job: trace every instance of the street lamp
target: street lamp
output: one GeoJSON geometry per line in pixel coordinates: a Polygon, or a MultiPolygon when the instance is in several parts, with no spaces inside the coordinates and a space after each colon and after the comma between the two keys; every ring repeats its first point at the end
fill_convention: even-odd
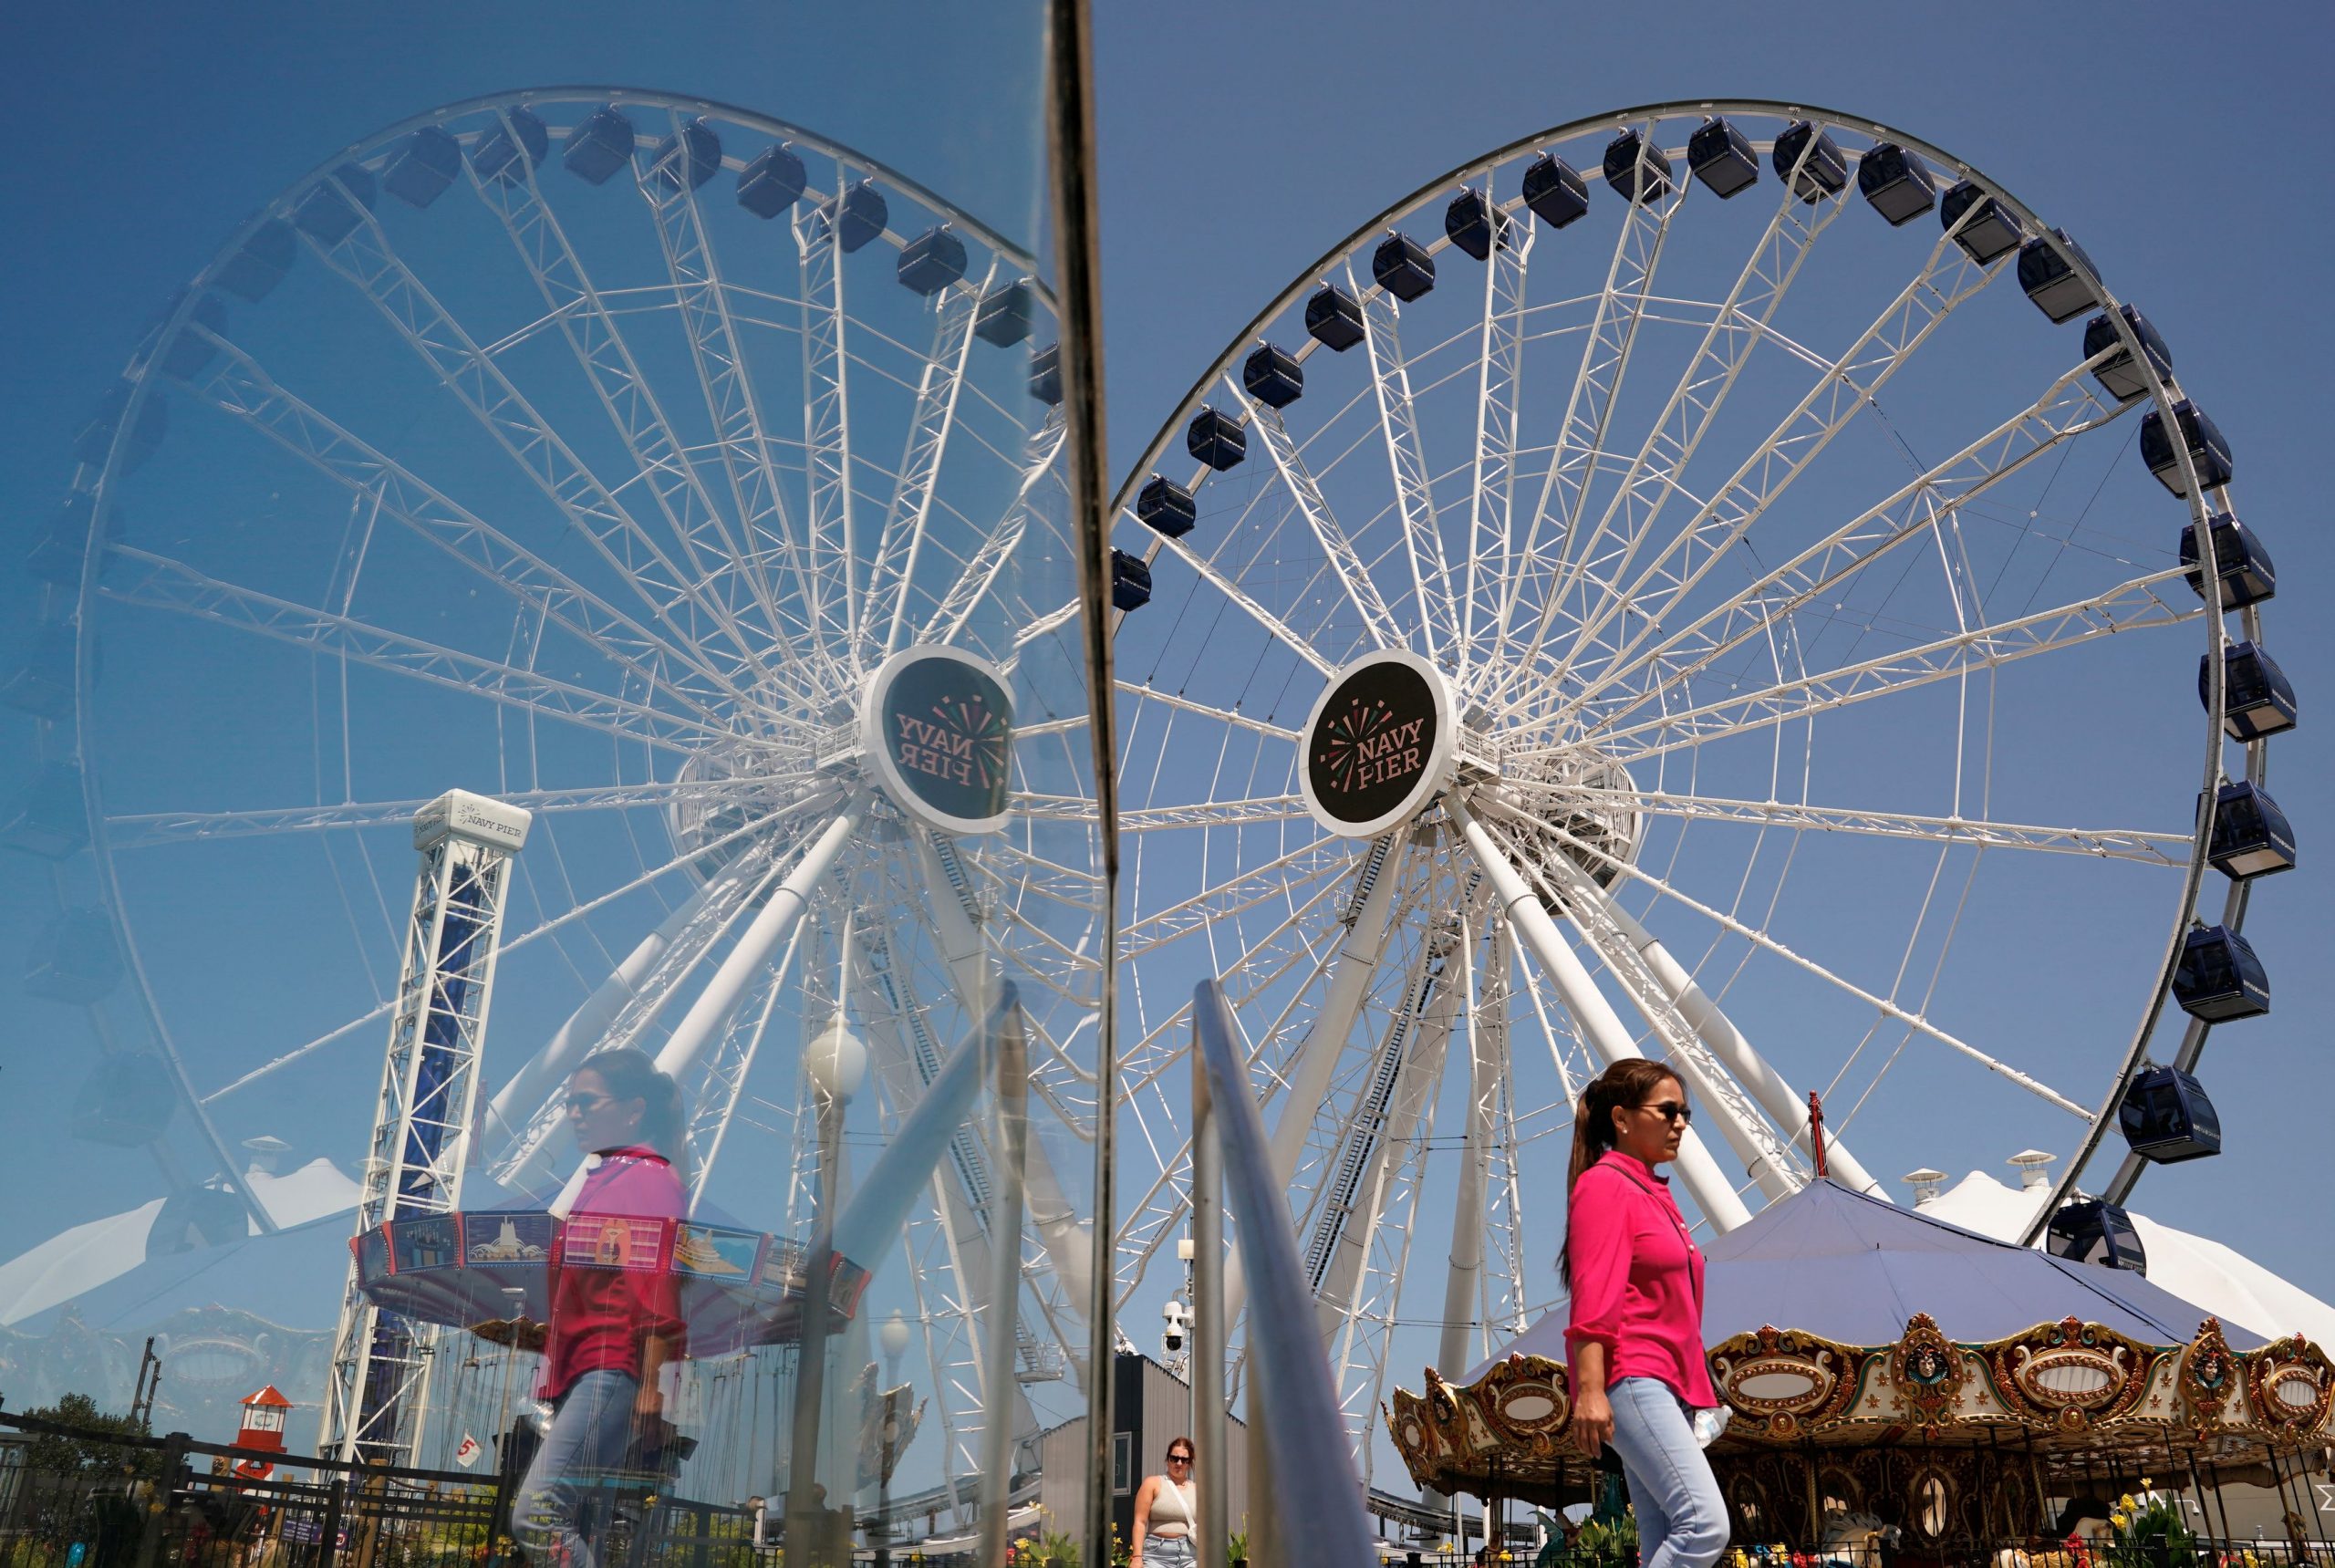
{"type": "Polygon", "coordinates": [[[877,1519],[880,1522],[876,1552],[877,1568],[889,1568],[895,1525],[888,1513],[889,1485],[896,1459],[898,1412],[892,1393],[898,1386],[899,1364],[911,1341],[909,1324],[897,1309],[881,1324],[877,1337],[887,1363],[883,1386],[877,1392],[880,1422],[877,1437],[878,1491],[877,1519]]]}

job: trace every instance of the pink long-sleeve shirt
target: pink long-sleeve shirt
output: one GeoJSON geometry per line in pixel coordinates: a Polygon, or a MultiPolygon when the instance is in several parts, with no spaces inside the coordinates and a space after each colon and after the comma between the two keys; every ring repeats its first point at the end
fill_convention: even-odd
{"type": "Polygon", "coordinates": [[[1720,1403],[1711,1385],[1701,1335],[1704,1261],[1670,1192],[1667,1181],[1631,1157],[1611,1150],[1583,1174],[1572,1193],[1568,1218],[1572,1288],[1567,1341],[1569,1359],[1576,1358],[1581,1342],[1607,1345],[1607,1385],[1631,1376],[1655,1377],[1695,1407],[1715,1407],[1720,1403]]]}

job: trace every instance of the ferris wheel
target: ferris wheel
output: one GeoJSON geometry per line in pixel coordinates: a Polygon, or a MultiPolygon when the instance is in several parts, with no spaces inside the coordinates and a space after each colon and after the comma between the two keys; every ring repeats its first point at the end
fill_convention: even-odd
{"type": "Polygon", "coordinates": [[[758,1224],[808,1235],[825,1189],[803,1064],[833,1074],[856,1036],[873,1072],[842,1133],[887,1135],[1007,980],[1021,998],[1038,1107],[1026,1170],[1023,1294],[1014,1387],[989,1398],[976,1347],[991,1293],[988,1151],[973,1130],[956,1139],[898,1279],[929,1363],[950,1477],[973,1469],[985,1409],[1033,1432],[1031,1401],[1076,1378],[1081,1350],[1100,878],[1073,564],[1055,462],[1063,436],[1047,296],[1022,247],[909,179],[816,133],[736,108],[628,88],[508,92],[423,113],[330,158],[247,219],[152,328],[82,441],[71,493],[28,562],[43,587],[40,642],[6,696],[40,720],[40,775],[0,827],[50,865],[58,914],[31,971],[36,992],[87,1007],[101,1047],[61,1129],[88,1144],[150,1150],[172,1193],[151,1246],[172,1251],[275,1228],[234,1145],[254,1133],[355,1160],[391,1003],[416,807],[455,784],[532,811],[535,834],[515,864],[477,1155],[511,1191],[556,1184],[558,1095],[588,1051],[623,1043],[650,1050],[688,1092],[697,1189],[758,1224]]]}
{"type": "Polygon", "coordinates": [[[2276,587],[2267,550],[2235,514],[2228,445],[2174,379],[2172,351],[2065,234],[1950,153],[1873,122],[1773,102],[1663,104],[1563,125],[1468,161],[1363,224],[1293,280],[1202,373],[1116,497],[1126,1147],[1148,1162],[1124,1177],[1117,1299],[1169,1289],[1189,1150],[1182,1127],[1192,982],[1219,974],[1243,1031],[1363,1469],[1390,1358],[1459,1375],[1551,1303],[1575,1090],[1622,1056],[1666,1057],[1701,1112],[1677,1168],[1699,1222],[1723,1231],[1813,1178],[1810,1093],[1822,1096],[1830,1177],[1870,1191],[1915,1164],[2062,1158],[2060,1195],[2112,1201],[2055,1210],[2055,1246],[2098,1256],[2143,1162],[2213,1152],[2213,1113],[2195,1072],[2207,1028],[2267,1008],[2267,981],[2240,929],[2249,879],[2293,864],[2292,833],[2265,791],[2265,736],[2293,722],[2292,693],[2262,647],[2259,604],[2276,587]],[[2097,1148],[2121,1125],[2133,1153],[2112,1177],[2097,1148]]]}

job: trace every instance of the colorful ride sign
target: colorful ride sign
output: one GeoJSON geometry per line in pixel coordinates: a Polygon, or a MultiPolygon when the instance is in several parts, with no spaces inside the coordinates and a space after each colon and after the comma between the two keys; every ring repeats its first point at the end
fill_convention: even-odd
{"type": "Polygon", "coordinates": [[[1405,649],[1373,654],[1343,670],[1317,701],[1302,732],[1302,793],[1311,813],[1332,834],[1353,837],[1373,837],[1415,816],[1447,784],[1451,769],[1453,726],[1449,691],[1441,674],[1426,659],[1405,649]]]}
{"type": "Polygon", "coordinates": [[[904,649],[887,659],[871,679],[861,715],[861,743],[869,766],[894,803],[918,821],[945,834],[970,836],[994,832],[1006,822],[1011,773],[1012,701],[1000,676],[987,662],[952,648],[934,646],[904,649]]]}

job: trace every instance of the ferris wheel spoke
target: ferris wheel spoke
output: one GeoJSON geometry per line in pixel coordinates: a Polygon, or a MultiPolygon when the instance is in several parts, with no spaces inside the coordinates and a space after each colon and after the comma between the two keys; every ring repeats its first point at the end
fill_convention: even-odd
{"type": "Polygon", "coordinates": [[[1693,678],[1772,623],[1825,597],[1902,545],[1919,538],[2045,454],[2117,419],[2130,407],[2104,401],[2083,379],[2112,350],[2095,356],[2060,376],[2029,407],[1786,562],[1755,578],[1731,597],[1647,649],[1659,623],[1648,622],[1619,647],[1601,675],[1583,682],[1583,690],[1556,714],[1556,722],[1598,704],[1617,685],[1638,680],[1640,690],[1619,697],[1599,715],[1598,725],[1611,725],[1653,699],[1658,691],[1693,678]]]}
{"type": "Polygon", "coordinates": [[[839,252],[840,206],[850,182],[849,170],[838,161],[836,168],[835,213],[799,208],[791,220],[799,256],[803,299],[804,433],[808,503],[806,596],[815,639],[823,645],[857,644],[856,596],[852,592],[854,539],[845,286],[839,252]]]}
{"type": "Polygon", "coordinates": [[[1125,698],[1204,718],[1222,726],[1248,731],[1293,744],[1300,739],[1297,731],[1232,710],[1221,708],[1174,692],[1170,692],[1147,683],[1140,683],[1122,678],[1114,682],[1115,690],[1125,698]]]}
{"type": "Polygon", "coordinates": [[[727,1139],[785,981],[794,963],[803,932],[800,925],[789,935],[781,956],[756,974],[717,1041],[689,1103],[693,1107],[686,1141],[695,1155],[691,1181],[691,1212],[695,1211],[697,1198],[706,1190],[727,1139]]]}
{"type": "MultiPolygon", "coordinates": [[[[1364,632],[1375,648],[1403,647],[1406,640],[1354,544],[1333,514],[1278,410],[1252,401],[1244,389],[1228,377],[1224,385],[1243,413],[1248,424],[1261,435],[1274,470],[1323,550],[1324,562],[1361,620],[1364,632]]],[[[1285,636],[1303,653],[1308,648],[1257,607],[1251,609],[1276,634],[1285,636]]],[[[1237,593],[1232,584],[1219,577],[1219,583],[1229,595],[1237,593]]],[[[1168,540],[1167,547],[1188,554],[1179,541],[1168,540]]],[[[1250,608],[1249,596],[1241,589],[1236,600],[1250,608]]]]}
{"type": "Polygon", "coordinates": [[[1659,204],[1627,202],[1603,285],[1594,304],[1575,376],[1501,614],[1500,626],[1514,625],[1527,580],[1544,577],[1533,646],[1536,649],[1563,600],[1555,587],[1573,552],[1575,528],[1588,492],[1591,465],[1603,448],[1607,428],[1673,218],[1685,196],[1683,185],[1659,204]],[[1544,545],[1543,534],[1552,528],[1556,536],[1544,545]]]}
{"type": "Polygon", "coordinates": [[[220,581],[182,563],[128,545],[115,545],[107,553],[120,567],[101,587],[105,597],[119,603],[167,611],[480,697],[549,719],[680,753],[729,732],[631,701],[548,678],[537,672],[472,655],[220,581]]]}
{"type": "Polygon", "coordinates": [[[1959,223],[1940,234],[1923,269],[1844,351],[1727,482],[1649,561],[1645,569],[1585,618],[1573,643],[1577,650],[1616,618],[1626,635],[1631,618],[1645,626],[1659,626],[1669,606],[1690,590],[1752,527],[1954,312],[2005,270],[2006,262],[1982,265],[1969,259],[1956,242],[1959,223]]]}
{"type": "MultiPolygon", "coordinates": [[[[778,478],[776,462],[722,273],[689,168],[691,131],[711,135],[675,109],[668,111],[669,135],[655,150],[634,149],[634,183],[649,210],[659,241],[739,524],[734,534],[718,508],[709,507],[703,520],[725,556],[720,574],[749,590],[774,632],[781,625],[777,597],[764,565],[761,541],[772,540],[784,552],[794,538],[778,478]]],[[[674,518],[672,525],[694,567],[702,575],[707,563],[691,520],[674,518]]],[[[831,662],[815,628],[802,654],[823,663],[831,662]]]]}
{"type": "MultiPolygon", "coordinates": [[[[669,639],[651,631],[284,388],[240,347],[198,327],[220,358],[217,368],[189,390],[210,407],[245,424],[349,491],[351,495],[528,607],[588,643],[648,682],[710,718],[724,701],[740,700],[743,691],[703,649],[679,637],[669,639]]],[[[356,586],[352,576],[338,585],[338,597],[346,597],[356,586]]]]}
{"type": "Polygon", "coordinates": [[[1739,800],[1692,794],[1550,784],[1514,779],[1502,787],[1554,802],[1591,804],[1603,810],[1634,810],[1660,816],[1768,827],[1871,836],[1984,848],[2067,854],[2186,868],[2194,836],[2183,833],[2026,825],[1958,816],[1933,816],[1787,802],[1739,800]]]}
{"type": "MultiPolygon", "coordinates": [[[[474,160],[464,161],[472,190],[502,223],[624,446],[634,471],[651,493],[682,553],[701,566],[707,552],[732,560],[744,553],[728,531],[720,509],[687,453],[686,445],[608,305],[541,191],[530,159],[515,158],[495,176],[481,175],[474,160]]],[[[783,603],[765,595],[770,624],[787,641],[783,603]]],[[[502,132],[516,146],[518,139],[505,112],[502,132]]],[[[782,549],[792,549],[792,537],[781,529],[782,549]]]]}
{"type": "Polygon", "coordinates": [[[1531,219],[1506,209],[1505,226],[1498,223],[1486,268],[1479,328],[1475,438],[1469,484],[1468,538],[1458,651],[1458,676],[1467,685],[1478,645],[1479,616],[1495,660],[1503,653],[1507,628],[1500,611],[1517,551],[1514,524],[1519,389],[1523,360],[1523,317],[1529,260],[1539,229],[1531,219]]]}
{"type": "MultiPolygon", "coordinates": [[[[1284,854],[1180,901],[1132,920],[1122,931],[1122,961],[1129,961],[1216,922],[1237,918],[1268,902],[1292,898],[1317,878],[1334,874],[1352,863],[1353,851],[1340,841],[1320,840],[1284,854]]],[[[1299,909],[1309,909],[1322,895],[1318,892],[1302,898],[1299,909]]]]}
{"type": "Polygon", "coordinates": [[[2182,623],[2203,616],[2203,607],[2185,599],[2168,599],[2162,591],[2184,581],[2185,569],[2177,566],[2117,586],[2099,595],[1815,675],[1602,732],[1612,758],[1624,763],[1793,721],[2123,632],[2182,623]]]}
{"type": "MultiPolygon", "coordinates": [[[[740,922],[752,920],[755,897],[777,876],[777,865],[792,839],[774,836],[754,841],[708,884],[690,914],[667,925],[671,933],[634,982],[622,989],[621,1001],[595,1041],[581,1042],[590,1050],[639,1045],[663,1012],[740,922]]],[[[546,1096],[520,1124],[517,1113],[529,1107],[514,1095],[508,1099],[505,1125],[520,1128],[488,1164],[498,1181],[507,1188],[527,1188],[547,1178],[546,1148],[562,1116],[555,1085],[539,1074],[546,1096]]]]}
{"type": "Polygon", "coordinates": [[[918,644],[953,643],[983,600],[988,597],[1027,530],[1035,507],[1033,497],[1043,480],[1057,473],[1055,465],[1067,429],[1062,410],[1055,407],[1026,441],[1019,484],[1013,499],[995,526],[988,533],[917,634],[918,644]]]}
{"type": "Polygon", "coordinates": [[[913,585],[930,516],[940,464],[950,441],[973,339],[978,304],[997,267],[993,259],[988,275],[979,286],[959,283],[943,292],[936,315],[932,348],[925,358],[897,484],[881,529],[869,575],[867,600],[880,611],[888,597],[891,607],[881,642],[872,649],[878,660],[901,646],[913,585]]]}
{"type": "Polygon", "coordinates": [[[379,315],[542,493],[689,645],[703,647],[717,628],[746,666],[766,678],[760,649],[741,628],[733,607],[722,602],[701,576],[683,572],[555,431],[504,372],[405,265],[369,211],[351,207],[358,220],[342,239],[330,245],[306,239],[327,268],[351,284],[374,305],[379,315]],[[669,619],[683,610],[693,612],[687,625],[669,619]]]}
{"type": "MultiPolygon", "coordinates": [[[[1618,909],[1563,850],[1535,856],[1517,837],[1495,831],[1511,858],[1551,894],[1566,921],[1603,960],[1607,971],[1665,1047],[1666,1058],[1683,1069],[1698,1096],[1717,1112],[1716,1124],[1743,1168],[1770,1201],[1805,1186],[1808,1172],[1738,1078],[1749,1070],[1766,1068],[1729,1023],[1696,991],[1699,1016],[1691,1022],[1686,1012],[1686,995],[1657,975],[1643,928],[1624,926],[1618,909]]],[[[1790,1105],[1788,1087],[1776,1098],[1790,1105]]]]}
{"type": "MultiPolygon", "coordinates": [[[[306,832],[337,832],[379,827],[408,827],[427,799],[350,802],[255,809],[116,814],[106,816],[109,848],[119,851],[165,844],[306,832]]],[[[773,814],[792,810],[800,801],[773,802],[759,796],[751,781],[729,779],[661,781],[498,793],[495,799],[538,815],[711,801],[752,805],[773,814]]]]}
{"type": "Polygon", "coordinates": [[[1677,904],[1833,987],[1868,1007],[1953,1050],[2059,1108],[2090,1124],[2093,1112],[2029,1075],[1949,1033],[1925,1017],[1867,990],[1801,954],[1771,935],[1684,892],[1672,882],[1627,863],[1544,818],[1533,818],[1533,828],[1572,849],[1616,868],[1618,874],[1652,889],[1661,898],[1677,904]]]}
{"type": "MultiPolygon", "coordinates": [[[[1844,208],[1841,197],[1827,198],[1811,218],[1796,189],[1796,166],[1770,220],[1718,311],[1593,528],[1576,548],[1569,547],[1571,566],[1552,594],[1560,603],[1570,597],[1587,574],[1591,580],[1622,581],[1656,524],[1689,462],[1716,420],[1818,238],[1844,208]],[[1598,546],[1610,534],[1617,536],[1610,555],[1601,558],[1598,546]]],[[[1527,659],[1537,658],[1541,638],[1538,633],[1527,659]]],[[[1802,161],[1815,151],[1812,138],[1802,161]]]]}
{"type": "Polygon", "coordinates": [[[1377,410],[1379,434],[1388,462],[1415,597],[1420,611],[1420,634],[1430,659],[1446,652],[1455,654],[1459,634],[1452,580],[1419,434],[1409,369],[1399,337],[1399,308],[1392,294],[1381,286],[1364,290],[1347,267],[1347,289],[1360,301],[1377,410]]]}
{"type": "Polygon", "coordinates": [[[1301,795],[1278,795],[1207,803],[1194,805],[1136,808],[1119,814],[1118,830],[1123,835],[1170,829],[1230,826],[1254,824],[1295,823],[1309,816],[1301,795]]]}

